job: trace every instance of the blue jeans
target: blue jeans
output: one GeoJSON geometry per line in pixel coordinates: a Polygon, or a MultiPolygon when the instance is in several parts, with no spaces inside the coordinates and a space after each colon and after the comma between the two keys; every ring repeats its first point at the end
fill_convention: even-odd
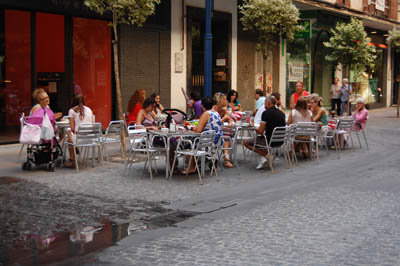
{"type": "MultiPolygon", "coordinates": [[[[341,115],[343,115],[346,110],[347,112],[346,106],[348,102],[349,101],[341,101],[341,115]]],[[[351,103],[349,103],[349,112],[348,114],[350,117],[351,113],[351,103]]]]}

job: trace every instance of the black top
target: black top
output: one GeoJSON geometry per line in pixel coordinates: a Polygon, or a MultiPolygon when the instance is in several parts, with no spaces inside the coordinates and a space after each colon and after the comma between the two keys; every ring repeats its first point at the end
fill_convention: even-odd
{"type": "MultiPolygon", "coordinates": [[[[265,134],[267,137],[267,141],[269,142],[272,135],[272,133],[275,127],[282,127],[286,126],[285,114],[274,106],[272,106],[272,107],[264,111],[262,115],[262,119],[261,120],[266,123],[265,130],[265,134]]],[[[279,146],[279,143],[274,144],[279,146]]]]}

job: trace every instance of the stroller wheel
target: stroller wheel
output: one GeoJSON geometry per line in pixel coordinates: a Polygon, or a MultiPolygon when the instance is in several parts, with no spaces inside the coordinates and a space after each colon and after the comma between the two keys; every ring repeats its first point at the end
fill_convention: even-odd
{"type": "Polygon", "coordinates": [[[28,171],[26,170],[31,170],[32,167],[30,162],[24,162],[22,165],[22,170],[28,171]]]}
{"type": "Polygon", "coordinates": [[[55,163],[48,163],[47,168],[48,171],[53,172],[55,171],[55,167],[56,167],[55,163]]]}

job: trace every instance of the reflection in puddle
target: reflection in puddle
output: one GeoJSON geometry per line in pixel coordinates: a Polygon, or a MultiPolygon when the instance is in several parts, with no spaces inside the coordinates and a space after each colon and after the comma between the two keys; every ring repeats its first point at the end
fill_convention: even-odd
{"type": "Polygon", "coordinates": [[[112,245],[118,241],[135,232],[154,229],[162,227],[174,226],[175,224],[185,220],[198,214],[198,213],[182,211],[176,211],[160,208],[159,210],[161,214],[142,219],[133,223],[126,221],[117,223],[112,221],[106,220],[102,221],[103,226],[88,226],[68,232],[52,234],[46,236],[28,235],[25,240],[18,243],[12,247],[0,247],[0,266],[7,266],[22,265],[26,266],[49,265],[53,263],[63,261],[73,257],[85,255],[103,249],[112,245]]]}
{"type": "Polygon", "coordinates": [[[16,244],[13,248],[5,247],[0,248],[0,265],[4,266],[19,265],[33,266],[40,265],[47,265],[64,260],[71,257],[84,255],[104,248],[110,246],[128,235],[129,223],[125,223],[117,224],[111,221],[103,221],[103,226],[97,227],[88,226],[68,233],[58,233],[48,236],[42,236],[30,235],[21,243],[16,244]]]}

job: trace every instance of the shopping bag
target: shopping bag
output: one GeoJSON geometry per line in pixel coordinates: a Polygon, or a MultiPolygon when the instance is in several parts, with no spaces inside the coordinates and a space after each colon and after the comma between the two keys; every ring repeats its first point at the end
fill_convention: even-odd
{"type": "Polygon", "coordinates": [[[55,135],[54,133],[54,129],[47,114],[48,113],[45,113],[43,118],[42,127],[41,135],[41,139],[46,140],[52,140],[55,135]]]}
{"type": "Polygon", "coordinates": [[[19,140],[21,144],[31,144],[31,145],[40,143],[42,129],[38,125],[26,124],[22,127],[22,128],[19,140]]]}

